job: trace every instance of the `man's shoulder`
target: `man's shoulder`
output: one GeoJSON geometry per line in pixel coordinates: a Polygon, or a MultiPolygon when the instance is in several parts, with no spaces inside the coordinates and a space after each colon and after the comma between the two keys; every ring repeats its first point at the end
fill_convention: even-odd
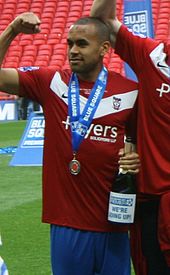
{"type": "Polygon", "coordinates": [[[51,78],[55,79],[54,78],[58,81],[60,82],[61,81],[67,84],[68,84],[68,83],[70,80],[71,74],[71,70],[69,69],[62,70],[53,68],[53,74],[52,72],[53,77],[51,78]]]}
{"type": "Polygon", "coordinates": [[[119,73],[117,73],[113,71],[109,71],[109,75],[108,79],[107,90],[110,91],[115,94],[123,94],[127,93],[132,92],[136,94],[138,93],[138,83],[124,76],[119,73]]]}
{"type": "Polygon", "coordinates": [[[127,44],[127,42],[131,44],[135,44],[135,47],[137,44],[139,48],[139,43],[145,47],[146,48],[153,48],[160,44],[160,41],[158,41],[152,37],[147,35],[147,36],[142,34],[138,32],[135,32],[131,29],[126,26],[127,25],[122,24],[119,30],[117,38],[117,44],[122,44],[122,40],[123,38],[123,43],[127,50],[128,48],[126,42],[127,44]]]}
{"type": "Polygon", "coordinates": [[[116,83],[116,81],[118,85],[122,82],[128,84],[126,85],[131,85],[135,87],[137,87],[138,83],[135,81],[131,79],[120,73],[115,72],[111,70],[107,71],[109,72],[109,80],[111,81],[115,81],[112,83],[116,83]]]}

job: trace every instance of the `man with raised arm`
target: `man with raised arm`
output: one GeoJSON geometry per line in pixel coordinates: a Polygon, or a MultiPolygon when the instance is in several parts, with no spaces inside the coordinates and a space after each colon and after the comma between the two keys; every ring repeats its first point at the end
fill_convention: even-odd
{"type": "MultiPolygon", "coordinates": [[[[170,275],[170,219],[169,215],[170,211],[170,146],[169,146],[170,132],[170,45],[164,43],[160,43],[150,38],[142,38],[132,33],[120,22],[116,18],[116,0],[94,0],[91,12],[91,16],[99,17],[108,22],[111,29],[111,43],[116,52],[123,60],[129,64],[136,74],[139,82],[138,111],[137,144],[137,150],[141,159],[141,167],[138,179],[138,186],[139,205],[137,218],[139,218],[141,232],[142,248],[139,252],[145,257],[147,265],[147,275],[170,275]]],[[[136,260],[139,254],[134,254],[135,264],[137,274],[143,275],[141,262],[136,260]]],[[[134,235],[132,231],[132,241],[135,243],[134,235]]],[[[137,247],[139,248],[139,238],[136,242],[137,247]]]]}
{"type": "MultiPolygon", "coordinates": [[[[118,169],[119,151],[124,145],[125,129],[133,112],[134,106],[138,91],[136,83],[116,73],[107,70],[103,65],[103,59],[110,47],[108,26],[98,19],[87,17],[76,21],[69,30],[67,41],[68,47],[68,56],[71,69],[63,70],[57,70],[53,68],[46,68],[28,67],[20,69],[0,69],[0,90],[26,97],[37,102],[42,106],[45,118],[45,129],[43,167],[43,210],[42,221],[50,224],[51,231],[51,255],[52,271],[54,275],[93,275],[97,274],[104,275],[130,275],[130,250],[128,234],[128,226],[111,223],[108,219],[109,194],[112,188],[118,169]]],[[[34,13],[22,13],[12,22],[0,36],[0,63],[1,63],[10,44],[18,33],[34,34],[40,31],[40,21],[34,13]]],[[[136,173],[139,169],[139,159],[136,153],[130,153],[122,157],[122,168],[136,173]]],[[[122,208],[117,204],[116,210],[121,214],[122,208]]]]}

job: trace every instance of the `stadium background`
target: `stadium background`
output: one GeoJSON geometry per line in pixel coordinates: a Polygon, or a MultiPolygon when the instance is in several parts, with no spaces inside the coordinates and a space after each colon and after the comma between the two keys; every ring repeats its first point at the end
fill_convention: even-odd
{"type": "MultiPolygon", "coordinates": [[[[79,17],[89,15],[89,11],[93,0],[66,0],[68,1],[57,0],[0,0],[0,32],[2,32],[9,23],[20,13],[28,11],[34,11],[41,19],[41,33],[34,35],[26,35],[22,34],[16,37],[16,38],[12,43],[3,63],[3,67],[41,66],[56,66],[56,68],[68,68],[68,62],[66,54],[66,39],[68,30],[71,24],[79,17]]],[[[168,22],[170,18],[170,0],[152,0],[153,21],[155,34],[155,39],[160,40],[170,40],[170,34],[168,22]]],[[[104,60],[105,64],[108,68],[124,74],[123,64],[117,55],[115,55],[113,50],[111,50],[104,60]]],[[[117,15],[119,19],[122,19],[123,13],[123,0],[117,0],[117,15]]],[[[8,99],[12,97],[0,92],[0,99],[8,99]]]]}
{"type": "MultiPolygon", "coordinates": [[[[9,167],[8,164],[12,156],[8,155],[0,155],[0,189],[4,191],[0,193],[0,225],[3,245],[0,249],[0,254],[4,259],[7,264],[11,275],[38,275],[42,274],[46,275],[50,275],[48,226],[42,225],[40,220],[41,214],[41,167],[9,167]]],[[[34,11],[41,19],[41,33],[34,35],[19,35],[12,43],[3,63],[3,67],[42,66],[54,66],[57,68],[68,68],[68,63],[66,53],[66,39],[68,30],[71,24],[79,17],[88,15],[93,0],[64,0],[0,0],[0,33],[4,30],[7,25],[19,14],[26,11],[34,11]]],[[[160,40],[168,40],[170,43],[170,25],[168,24],[170,17],[170,0],[152,0],[152,8],[155,39],[160,40]]],[[[0,123],[0,147],[13,146],[17,145],[25,127],[25,121],[0,123]]],[[[112,49],[104,59],[105,64],[108,68],[124,74],[124,67],[122,62],[112,49]]],[[[123,12],[123,0],[117,0],[117,14],[119,19],[122,20],[123,12]]],[[[0,91],[0,100],[5,100],[14,99],[16,98],[0,91]]]]}

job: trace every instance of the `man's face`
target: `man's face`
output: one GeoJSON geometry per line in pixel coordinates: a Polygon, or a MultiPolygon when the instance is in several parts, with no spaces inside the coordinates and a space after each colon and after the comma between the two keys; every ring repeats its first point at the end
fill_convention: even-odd
{"type": "Polygon", "coordinates": [[[99,42],[95,27],[92,23],[87,25],[73,25],[70,30],[68,36],[67,43],[68,41],[68,55],[70,66],[73,72],[79,73],[81,74],[88,73],[92,71],[94,71],[101,65],[102,59],[102,54],[101,56],[102,48],[102,43],[99,42]]]}

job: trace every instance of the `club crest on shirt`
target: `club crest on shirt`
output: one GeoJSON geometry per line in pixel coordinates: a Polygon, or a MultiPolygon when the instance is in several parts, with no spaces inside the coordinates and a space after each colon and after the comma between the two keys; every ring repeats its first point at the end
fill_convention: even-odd
{"type": "Polygon", "coordinates": [[[113,96],[113,107],[115,110],[119,110],[120,108],[121,102],[121,98],[120,98],[113,96]]]}

